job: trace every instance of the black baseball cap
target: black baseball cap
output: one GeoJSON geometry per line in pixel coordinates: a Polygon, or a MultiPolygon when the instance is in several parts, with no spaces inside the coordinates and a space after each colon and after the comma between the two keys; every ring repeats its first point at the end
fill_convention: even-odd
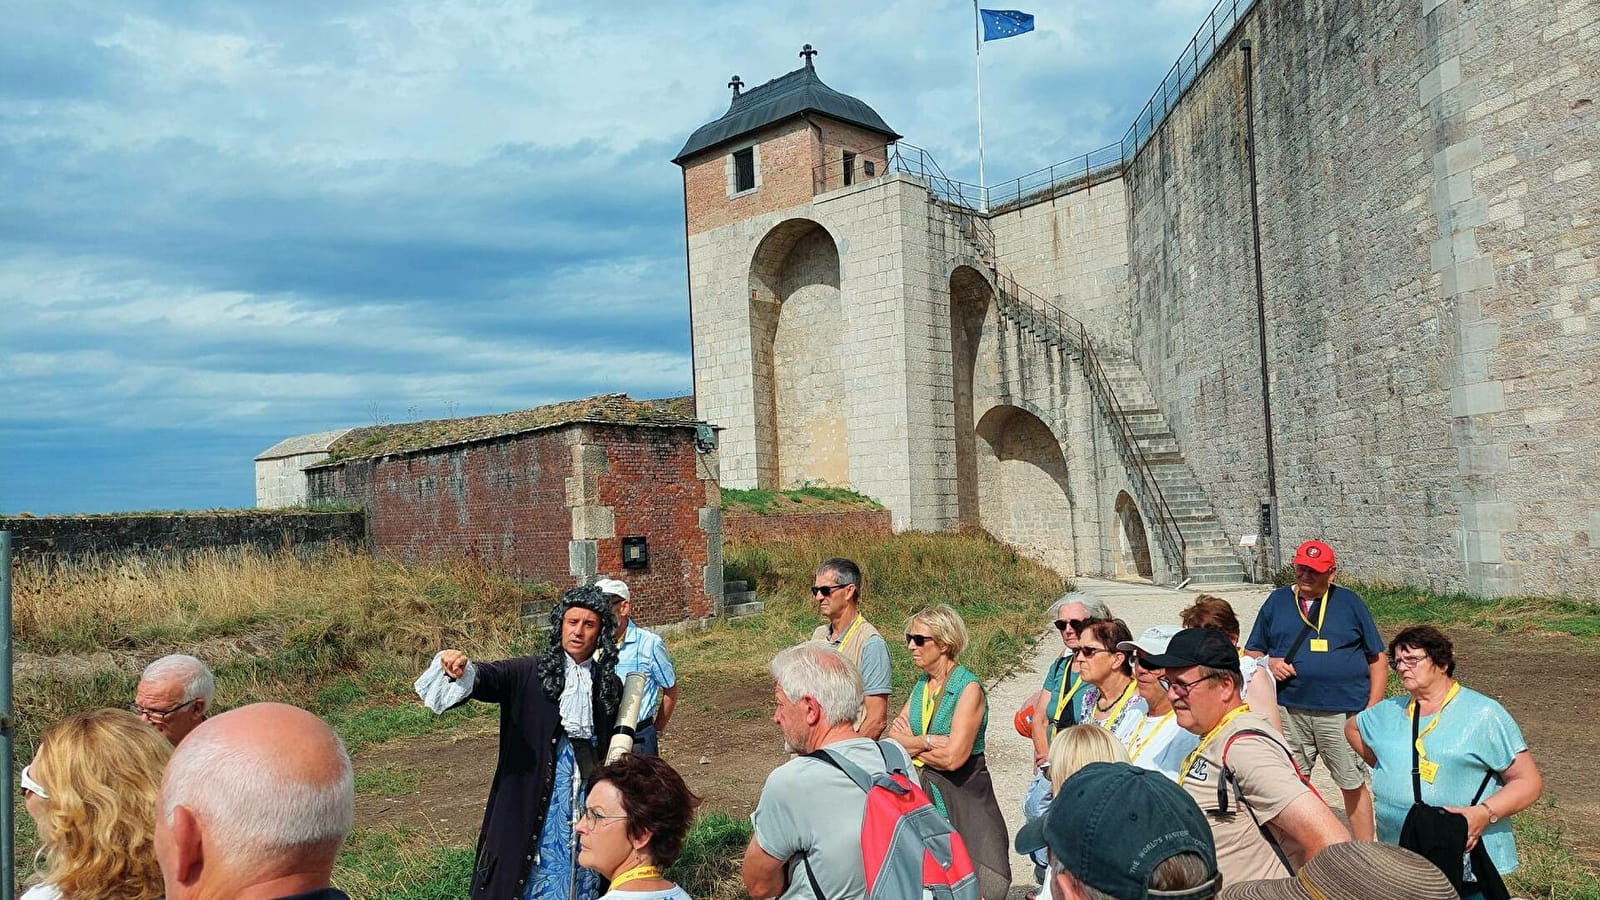
{"type": "Polygon", "coordinates": [[[1227,635],[1219,630],[1211,628],[1189,628],[1179,631],[1169,642],[1165,653],[1147,657],[1144,664],[1151,668],[1181,669],[1197,665],[1237,672],[1241,669],[1237,649],[1227,635]]]}
{"type": "Polygon", "coordinates": [[[1164,774],[1125,763],[1090,763],[1068,778],[1044,815],[1028,822],[1017,834],[1014,848],[1023,855],[1048,847],[1055,859],[1081,883],[1120,900],[1175,899],[1199,900],[1214,895],[1219,884],[1212,828],[1193,799],[1164,774]],[[1181,853],[1195,853],[1205,861],[1207,882],[1191,890],[1151,892],[1149,882],[1153,871],[1163,862],[1181,853]]]}

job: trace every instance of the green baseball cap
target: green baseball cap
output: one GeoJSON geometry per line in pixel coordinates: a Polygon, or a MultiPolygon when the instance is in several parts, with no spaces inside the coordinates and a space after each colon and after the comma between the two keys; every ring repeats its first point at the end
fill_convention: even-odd
{"type": "Polygon", "coordinates": [[[1047,847],[1058,862],[1081,883],[1120,900],[1144,900],[1148,898],[1200,900],[1215,894],[1219,885],[1214,842],[1210,825],[1196,803],[1166,775],[1127,763],[1089,763],[1065,781],[1045,815],[1029,821],[1017,834],[1014,848],[1023,855],[1047,847]],[[1159,864],[1181,853],[1197,853],[1205,862],[1208,877],[1203,884],[1183,891],[1156,891],[1149,888],[1150,877],[1159,864]]]}

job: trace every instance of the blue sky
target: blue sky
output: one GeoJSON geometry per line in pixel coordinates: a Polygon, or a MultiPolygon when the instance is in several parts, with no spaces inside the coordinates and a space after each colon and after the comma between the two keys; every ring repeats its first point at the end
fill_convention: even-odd
{"type": "MultiPolygon", "coordinates": [[[[815,44],[819,74],[834,88],[861,98],[956,177],[976,181],[971,6],[939,0],[765,4],[714,2],[568,4],[362,0],[106,0],[6,5],[7,37],[0,50],[0,512],[34,514],[253,505],[252,456],[286,436],[344,426],[509,410],[620,389],[642,398],[688,393],[690,382],[680,171],[668,162],[691,130],[726,110],[730,73],[754,85],[797,67],[800,44],[815,44]]],[[[984,47],[985,129],[989,181],[1000,181],[1117,140],[1209,10],[1212,0],[1055,0],[1025,4],[1039,30],[984,47]]]]}

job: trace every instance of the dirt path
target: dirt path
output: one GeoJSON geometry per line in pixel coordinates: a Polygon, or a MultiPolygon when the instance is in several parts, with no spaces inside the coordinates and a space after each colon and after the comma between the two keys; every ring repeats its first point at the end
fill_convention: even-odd
{"type": "MultiPolygon", "coordinates": [[[[1588,761],[1600,730],[1590,710],[1600,709],[1600,651],[1564,635],[1489,633],[1460,630],[1452,634],[1463,682],[1500,700],[1516,717],[1545,776],[1547,792],[1555,797],[1568,842],[1591,864],[1600,864],[1600,771],[1588,761]]],[[[750,813],[767,774],[787,758],[771,718],[771,687],[765,683],[684,685],[679,712],[663,744],[663,756],[675,765],[710,808],[742,816],[750,813]]],[[[390,743],[361,752],[356,759],[358,771],[377,766],[403,767],[421,774],[420,791],[401,798],[358,796],[357,821],[363,827],[401,825],[438,835],[441,843],[467,844],[475,839],[497,752],[493,721],[444,741],[438,736],[390,743]]],[[[1011,715],[1036,690],[1044,670],[1061,648],[1057,633],[1051,628],[1013,674],[989,686],[990,720],[986,739],[988,763],[1010,832],[1021,826],[1020,801],[1032,773],[1031,745],[1014,732],[1011,715]]],[[[1080,588],[1103,598],[1136,634],[1154,624],[1176,624],[1177,614],[1197,592],[1080,578],[1080,588]]],[[[1267,592],[1258,588],[1239,588],[1225,593],[1247,630],[1267,592]]],[[[1031,863],[1014,856],[1015,898],[1031,876],[1031,863]]],[[[1338,796],[1320,768],[1317,775],[1326,796],[1338,796]]]]}

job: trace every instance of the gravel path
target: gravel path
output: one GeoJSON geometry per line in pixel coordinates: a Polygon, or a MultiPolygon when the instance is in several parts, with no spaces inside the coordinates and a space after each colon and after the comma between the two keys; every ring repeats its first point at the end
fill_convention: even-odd
{"type": "MultiPolygon", "coordinates": [[[[986,739],[987,762],[1009,833],[1013,836],[1023,823],[1021,800],[1033,773],[1031,742],[1017,735],[1012,722],[1015,711],[1038,692],[1045,671],[1062,649],[1059,634],[1048,625],[1040,634],[1035,647],[1016,670],[989,687],[990,714],[986,739]]],[[[1235,609],[1246,635],[1270,588],[1254,585],[1209,585],[1199,589],[1176,590],[1147,584],[1076,578],[1077,589],[1103,600],[1115,615],[1123,619],[1135,636],[1153,625],[1178,625],[1178,613],[1200,593],[1211,593],[1226,598],[1235,609]]],[[[1019,900],[1032,885],[1032,863],[1026,857],[1012,856],[1013,883],[1011,900],[1019,900]]],[[[1319,768],[1320,781],[1325,781],[1325,772],[1319,768]]]]}

